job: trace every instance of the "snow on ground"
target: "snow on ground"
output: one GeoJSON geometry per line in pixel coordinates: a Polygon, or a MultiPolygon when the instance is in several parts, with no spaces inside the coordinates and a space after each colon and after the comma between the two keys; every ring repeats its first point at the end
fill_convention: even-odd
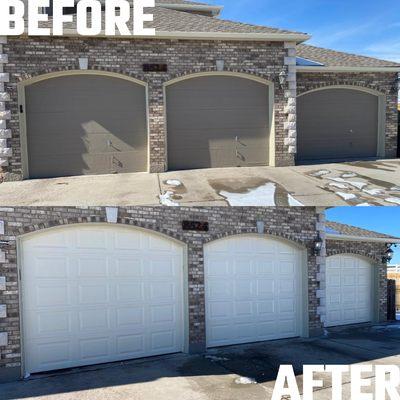
{"type": "Polygon", "coordinates": [[[367,183],[363,182],[346,180],[342,178],[334,178],[328,177],[327,179],[337,182],[345,184],[348,184],[357,188],[358,189],[363,189],[366,185],[367,187],[367,183]]]}
{"type": "Polygon", "coordinates": [[[343,178],[350,178],[355,177],[358,175],[352,172],[347,172],[349,173],[344,173],[340,176],[343,178]]]}
{"type": "Polygon", "coordinates": [[[288,200],[289,206],[304,206],[304,204],[303,204],[297,200],[292,196],[289,193],[288,196],[288,200]]]}
{"type": "Polygon", "coordinates": [[[317,177],[329,174],[332,172],[328,170],[322,170],[315,172],[309,175],[316,177],[317,177]]]}
{"type": "Polygon", "coordinates": [[[235,379],[235,383],[238,384],[245,384],[243,385],[252,384],[256,384],[257,382],[253,379],[248,377],[244,377],[240,376],[240,377],[235,379]]]}
{"type": "Polygon", "coordinates": [[[175,202],[171,199],[171,197],[174,193],[171,191],[166,191],[164,194],[160,195],[159,196],[160,202],[162,205],[169,206],[179,206],[179,204],[175,202]]]}
{"type": "Polygon", "coordinates": [[[372,196],[376,196],[381,194],[385,192],[384,191],[383,189],[363,189],[363,192],[368,194],[372,196]]]}
{"type": "Polygon", "coordinates": [[[333,183],[329,183],[329,186],[338,188],[339,189],[348,189],[348,186],[342,183],[332,182],[333,183]]]}
{"type": "Polygon", "coordinates": [[[182,184],[179,180],[175,179],[170,179],[165,182],[165,183],[170,186],[176,186],[174,187],[181,186],[182,184]]]}
{"type": "Polygon", "coordinates": [[[231,206],[275,206],[275,195],[276,187],[275,183],[269,182],[265,184],[254,189],[249,190],[244,193],[233,193],[226,191],[221,191],[219,194],[224,197],[231,206]]]}
{"type": "Polygon", "coordinates": [[[335,192],[336,194],[345,200],[348,200],[357,198],[358,197],[354,194],[341,192],[335,192]]]}
{"type": "Polygon", "coordinates": [[[400,205],[400,198],[394,197],[390,197],[392,198],[386,198],[385,201],[389,203],[400,205]]]}

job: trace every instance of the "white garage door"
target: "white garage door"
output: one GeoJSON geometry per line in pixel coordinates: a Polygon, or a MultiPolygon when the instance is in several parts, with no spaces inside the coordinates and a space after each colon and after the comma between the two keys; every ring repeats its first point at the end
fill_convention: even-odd
{"type": "Polygon", "coordinates": [[[334,326],[358,323],[368,322],[372,320],[373,316],[373,296],[372,285],[373,269],[371,264],[363,259],[355,256],[340,255],[328,257],[327,262],[326,285],[327,289],[326,306],[326,326],[334,326]]]}
{"type": "Polygon", "coordinates": [[[208,244],[205,249],[206,314],[206,324],[207,346],[209,347],[293,337],[299,336],[301,331],[302,298],[301,294],[302,282],[301,252],[297,248],[275,239],[252,236],[235,236],[208,244]]]}
{"type": "Polygon", "coordinates": [[[26,372],[30,373],[183,351],[183,248],[171,240],[149,232],[125,227],[89,224],[77,225],[50,230],[28,236],[22,242],[22,280],[23,336],[26,372]]]}

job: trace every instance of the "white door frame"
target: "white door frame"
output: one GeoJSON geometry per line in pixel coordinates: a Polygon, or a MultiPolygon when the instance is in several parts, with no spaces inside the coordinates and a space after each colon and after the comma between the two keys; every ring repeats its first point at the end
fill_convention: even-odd
{"type": "Polygon", "coordinates": [[[24,239],[33,236],[44,234],[50,231],[72,228],[76,228],[80,226],[106,226],[111,229],[115,227],[130,230],[135,230],[157,235],[165,239],[172,241],[181,246],[182,252],[183,269],[182,274],[182,304],[183,308],[182,312],[183,326],[183,338],[182,353],[189,353],[189,301],[188,290],[189,286],[188,277],[188,248],[187,244],[167,235],[153,230],[131,225],[102,223],[73,223],[39,230],[18,236],[16,239],[17,261],[18,288],[19,298],[19,314],[21,353],[21,377],[25,377],[26,371],[25,366],[26,354],[25,356],[24,334],[23,301],[24,301],[22,292],[23,266],[24,264],[22,248],[24,239]]]}
{"type": "MultiPolygon", "coordinates": [[[[222,241],[226,239],[231,239],[235,237],[249,237],[262,238],[266,240],[270,239],[283,241],[282,242],[299,250],[299,264],[301,268],[300,274],[301,282],[299,286],[300,292],[299,294],[302,301],[298,304],[299,322],[299,327],[300,337],[306,338],[309,337],[309,306],[308,295],[309,291],[308,276],[308,260],[307,249],[303,246],[293,241],[281,237],[268,234],[245,233],[243,234],[236,234],[227,236],[208,242],[204,245],[204,270],[205,268],[205,252],[207,245],[210,245],[218,241],[222,241]]],[[[207,302],[207,280],[204,272],[205,300],[205,305],[207,302]]],[[[205,314],[205,325],[207,322],[207,318],[205,314]]],[[[206,342],[207,344],[207,337],[206,342]]]]}

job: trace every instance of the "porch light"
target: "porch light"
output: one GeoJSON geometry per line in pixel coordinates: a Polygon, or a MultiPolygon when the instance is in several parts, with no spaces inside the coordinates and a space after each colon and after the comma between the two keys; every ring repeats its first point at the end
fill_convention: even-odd
{"type": "Polygon", "coordinates": [[[220,72],[224,71],[224,68],[225,64],[224,60],[216,60],[216,67],[218,72],[220,72]]]}
{"type": "Polygon", "coordinates": [[[79,66],[80,70],[88,70],[88,63],[89,61],[87,57],[82,57],[78,59],[79,63],[79,66]]]}
{"type": "Polygon", "coordinates": [[[282,70],[279,74],[279,82],[281,89],[283,89],[287,81],[287,74],[286,70],[282,70]]]}
{"type": "Polygon", "coordinates": [[[314,253],[315,255],[319,255],[322,249],[323,243],[323,241],[318,237],[319,238],[315,241],[314,246],[314,253]]]}
{"type": "Polygon", "coordinates": [[[393,86],[392,88],[394,93],[396,93],[400,91],[400,74],[398,73],[394,81],[393,86]]]}
{"type": "Polygon", "coordinates": [[[384,255],[382,258],[382,262],[383,264],[390,263],[394,255],[394,252],[391,247],[392,247],[392,244],[388,243],[390,244],[386,244],[386,250],[384,255]]]}
{"type": "Polygon", "coordinates": [[[264,232],[265,225],[264,221],[257,221],[256,226],[257,224],[257,230],[258,234],[263,234],[264,232]]]}

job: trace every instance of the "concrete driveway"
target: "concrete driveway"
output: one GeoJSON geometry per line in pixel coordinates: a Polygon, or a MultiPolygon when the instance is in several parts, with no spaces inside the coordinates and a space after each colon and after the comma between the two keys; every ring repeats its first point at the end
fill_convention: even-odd
{"type": "MultiPolygon", "coordinates": [[[[301,391],[302,371],[303,364],[388,364],[400,366],[400,324],[361,327],[333,330],[325,338],[283,340],[215,349],[205,355],[191,356],[181,354],[73,370],[43,377],[38,376],[25,381],[0,385],[0,396],[1,400],[20,399],[95,400],[99,399],[118,400],[154,399],[173,400],[231,400],[254,399],[270,400],[279,365],[292,363],[301,391]]],[[[328,375],[315,374],[315,379],[324,379],[324,387],[315,390],[314,399],[331,399],[331,382],[328,375]]],[[[350,399],[350,383],[349,374],[344,374],[343,399],[350,399]]],[[[363,376],[374,379],[374,373],[363,376]]],[[[372,392],[374,386],[364,389],[368,392],[372,392]]]]}
{"type": "Polygon", "coordinates": [[[0,183],[0,206],[86,206],[118,205],[123,206],[150,205],[215,206],[274,206],[302,206],[379,205],[400,205],[400,160],[388,160],[276,168],[272,167],[232,168],[178,171],[156,174],[141,173],[113,175],[86,176],[0,183]]]}

